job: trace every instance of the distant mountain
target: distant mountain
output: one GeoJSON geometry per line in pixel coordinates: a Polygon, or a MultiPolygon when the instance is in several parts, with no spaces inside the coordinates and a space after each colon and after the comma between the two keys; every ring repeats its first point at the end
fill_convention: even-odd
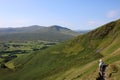
{"type": "Polygon", "coordinates": [[[48,26],[52,29],[54,29],[58,31],[63,30],[71,30],[65,27],[63,27],[56,25],[52,25],[54,26],[48,26]]]}
{"type": "Polygon", "coordinates": [[[0,28],[0,33],[17,33],[30,32],[43,28],[43,26],[33,25],[31,26],[26,27],[14,28],[0,28]]]}
{"type": "Polygon", "coordinates": [[[41,40],[56,41],[63,41],[71,38],[80,34],[67,28],[56,25],[46,27],[44,26],[33,25],[28,27],[14,28],[1,28],[0,31],[0,41],[11,41],[14,40],[12,41],[16,40],[14,41],[22,40],[20,41],[33,40],[41,40]]]}
{"type": "Polygon", "coordinates": [[[81,34],[84,34],[89,32],[93,30],[74,30],[77,32],[81,34]]]}

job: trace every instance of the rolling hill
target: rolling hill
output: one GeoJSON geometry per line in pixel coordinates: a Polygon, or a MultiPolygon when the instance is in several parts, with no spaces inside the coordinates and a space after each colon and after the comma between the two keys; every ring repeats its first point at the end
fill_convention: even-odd
{"type": "Polygon", "coordinates": [[[64,41],[74,37],[80,34],[67,28],[56,25],[46,27],[42,26],[34,25],[33,26],[18,28],[1,28],[0,31],[0,41],[23,41],[34,40],[38,40],[53,41],[64,41]]]}
{"type": "Polygon", "coordinates": [[[7,63],[6,62],[7,69],[0,69],[0,76],[1,80],[28,80],[26,79],[33,80],[96,80],[96,79],[98,76],[98,61],[101,57],[103,59],[106,64],[108,64],[108,66],[106,70],[106,78],[109,79],[114,80],[118,80],[120,79],[119,74],[120,76],[120,40],[120,20],[116,20],[106,24],[86,34],[81,35],[73,39],[51,47],[45,50],[32,53],[29,55],[19,57],[7,63]],[[11,64],[14,67],[10,68],[11,64]]]}

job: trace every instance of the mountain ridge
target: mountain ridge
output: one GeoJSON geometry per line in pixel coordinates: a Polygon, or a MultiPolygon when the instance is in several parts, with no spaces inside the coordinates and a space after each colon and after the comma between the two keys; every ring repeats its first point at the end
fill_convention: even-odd
{"type": "Polygon", "coordinates": [[[0,34],[1,32],[0,37],[0,39],[1,41],[5,40],[9,41],[13,39],[14,40],[24,40],[25,38],[25,42],[27,40],[48,40],[52,41],[50,40],[55,41],[64,41],[74,37],[80,34],[67,28],[56,25],[51,26],[47,27],[35,25],[31,25],[33,26],[18,28],[6,28],[0,29],[0,34]],[[54,38],[51,38],[52,37],[54,38]]]}
{"type": "Polygon", "coordinates": [[[20,31],[23,30],[22,32],[24,31],[24,29],[26,30],[27,29],[29,30],[29,29],[33,31],[34,29],[37,30],[37,29],[41,29],[41,28],[51,28],[52,29],[52,28],[55,29],[59,31],[60,29],[65,29],[65,30],[72,30],[67,28],[66,27],[58,26],[58,25],[52,25],[52,26],[39,26],[39,25],[31,25],[31,26],[27,26],[27,27],[18,27],[18,28],[12,28],[12,27],[8,27],[8,28],[0,28],[0,32],[14,32],[14,31],[18,31],[19,32],[20,29],[20,31]],[[32,29],[33,29],[33,30],[32,29]]]}

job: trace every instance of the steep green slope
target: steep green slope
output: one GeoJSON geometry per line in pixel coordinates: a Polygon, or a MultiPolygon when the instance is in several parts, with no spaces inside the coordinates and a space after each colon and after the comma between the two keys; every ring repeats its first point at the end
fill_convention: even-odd
{"type": "MultiPolygon", "coordinates": [[[[106,78],[109,79],[114,80],[118,80],[120,79],[119,74],[120,76],[119,70],[120,72],[120,44],[119,46],[120,42],[120,20],[116,20],[118,21],[112,22],[101,27],[87,34],[85,34],[89,37],[89,41],[91,39],[93,40],[89,42],[89,45],[92,44],[91,48],[92,47],[96,47],[96,48],[95,52],[98,53],[102,54],[104,56],[102,57],[105,63],[109,65],[108,66],[106,72],[106,78]]],[[[88,64],[87,64],[83,67],[82,68],[78,68],[74,69],[74,72],[72,69],[67,72],[63,75],[61,75],[67,78],[64,80],[90,80],[88,79],[92,80],[96,80],[96,79],[98,76],[98,60],[96,60],[92,62],[88,64]],[[67,73],[67,77],[66,75],[67,73]]],[[[61,78],[60,80],[62,80],[61,78]]]]}
{"type": "Polygon", "coordinates": [[[35,52],[29,55],[24,56],[17,58],[10,62],[15,66],[15,68],[11,70],[7,69],[0,69],[0,74],[1,80],[28,80],[26,79],[33,80],[90,80],[95,80],[98,76],[98,69],[97,71],[98,66],[98,62],[97,62],[99,58],[103,58],[106,63],[109,64],[108,69],[106,72],[109,79],[110,78],[117,78],[113,80],[119,80],[119,72],[120,68],[119,65],[120,57],[119,59],[120,53],[119,55],[120,43],[120,20],[116,20],[118,21],[114,21],[100,27],[86,34],[82,35],[79,36],[72,40],[70,40],[47,49],[43,51],[41,51],[35,52]],[[116,74],[112,73],[112,72],[116,71],[117,70],[116,74]],[[110,76],[108,75],[113,74],[110,76]],[[112,67],[110,66],[111,64],[112,66],[112,67]],[[116,64],[117,62],[117,66],[116,64]]]}

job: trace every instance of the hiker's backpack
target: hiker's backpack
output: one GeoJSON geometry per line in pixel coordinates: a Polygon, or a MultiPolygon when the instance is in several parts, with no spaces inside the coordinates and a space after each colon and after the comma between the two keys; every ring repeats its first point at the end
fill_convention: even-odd
{"type": "Polygon", "coordinates": [[[100,62],[99,67],[103,69],[104,67],[104,63],[102,62],[100,62]]]}

